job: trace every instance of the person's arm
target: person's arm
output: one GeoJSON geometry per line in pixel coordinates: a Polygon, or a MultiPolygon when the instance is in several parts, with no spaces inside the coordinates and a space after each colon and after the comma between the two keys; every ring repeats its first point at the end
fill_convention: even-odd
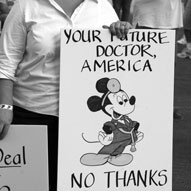
{"type": "Polygon", "coordinates": [[[1,3],[0,1],[0,10],[1,14],[8,14],[10,10],[9,9],[8,5],[5,3],[1,3]]]}
{"type": "Polygon", "coordinates": [[[132,0],[125,0],[125,4],[123,8],[122,7],[122,12],[121,19],[122,21],[126,21],[130,23],[131,23],[131,18],[130,20],[131,15],[130,17],[131,13],[131,8],[132,0]]]}
{"type": "Polygon", "coordinates": [[[130,16],[131,4],[132,0],[123,0],[123,2],[122,2],[118,0],[113,0],[113,7],[115,10],[118,16],[121,21],[125,21],[130,22],[130,16]]]}
{"type": "Polygon", "coordinates": [[[0,140],[4,138],[7,132],[12,121],[13,114],[12,107],[13,102],[12,97],[13,85],[15,79],[16,81],[15,75],[18,65],[21,61],[23,59],[23,55],[25,50],[27,33],[27,30],[25,26],[24,19],[24,14],[20,6],[20,1],[15,1],[15,3],[10,12],[7,18],[1,35],[0,42],[0,140]]]}
{"type": "Polygon", "coordinates": [[[13,82],[11,80],[5,79],[0,79],[0,140],[4,138],[8,131],[10,125],[12,121],[13,116],[12,105],[13,103],[12,98],[13,82]],[[7,107],[4,107],[5,106],[7,107]],[[12,107],[9,107],[10,106],[12,107]]]}

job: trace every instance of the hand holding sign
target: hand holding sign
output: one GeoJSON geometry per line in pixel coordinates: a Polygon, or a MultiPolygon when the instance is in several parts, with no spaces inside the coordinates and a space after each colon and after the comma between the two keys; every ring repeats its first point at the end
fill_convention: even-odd
{"type": "Polygon", "coordinates": [[[128,22],[122,21],[119,21],[112,23],[109,27],[105,25],[104,24],[103,28],[108,29],[110,30],[111,34],[115,36],[115,34],[118,38],[122,38],[128,33],[129,29],[132,29],[132,27],[130,23],[128,22]]]}
{"type": "Polygon", "coordinates": [[[12,121],[13,113],[11,110],[4,109],[0,109],[0,140],[2,140],[6,135],[8,131],[10,125],[12,121]]]}

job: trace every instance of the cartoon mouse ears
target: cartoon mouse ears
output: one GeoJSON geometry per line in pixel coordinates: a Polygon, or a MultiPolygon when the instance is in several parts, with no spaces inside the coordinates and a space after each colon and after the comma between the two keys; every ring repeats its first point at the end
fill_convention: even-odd
{"type": "Polygon", "coordinates": [[[96,88],[99,93],[104,93],[108,92],[107,85],[107,84],[109,80],[109,78],[103,78],[99,79],[96,83],[96,88]]]}
{"type": "Polygon", "coordinates": [[[95,112],[101,110],[101,106],[102,100],[100,97],[96,96],[91,96],[87,101],[87,105],[90,111],[95,112]]]}
{"type": "Polygon", "coordinates": [[[119,81],[117,79],[113,78],[109,79],[110,78],[103,78],[99,80],[98,80],[96,84],[96,88],[98,92],[103,93],[111,92],[112,93],[116,93],[121,89],[121,85],[119,81]]]}

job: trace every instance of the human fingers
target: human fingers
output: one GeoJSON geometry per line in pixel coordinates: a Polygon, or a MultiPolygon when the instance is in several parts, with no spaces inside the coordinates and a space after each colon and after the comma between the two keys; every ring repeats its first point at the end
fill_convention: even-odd
{"type": "Polygon", "coordinates": [[[121,33],[123,33],[124,36],[128,34],[127,33],[129,32],[129,29],[132,29],[132,25],[128,22],[122,22],[123,27],[121,33]]]}
{"type": "Polygon", "coordinates": [[[122,21],[120,21],[119,25],[118,30],[120,30],[121,37],[125,37],[129,31],[129,29],[133,28],[132,27],[130,23],[122,21]]]}
{"type": "Polygon", "coordinates": [[[13,118],[13,111],[5,109],[0,109],[0,140],[4,138],[8,131],[8,130],[13,118]]]}
{"type": "Polygon", "coordinates": [[[0,122],[0,136],[3,131],[4,125],[4,124],[0,122]]]}
{"type": "Polygon", "coordinates": [[[110,29],[111,34],[117,36],[119,38],[123,37],[122,36],[120,26],[121,28],[120,23],[120,21],[116,21],[118,22],[115,22],[111,24],[109,29],[110,29]]]}
{"type": "Polygon", "coordinates": [[[118,21],[113,23],[110,25],[110,32],[114,35],[115,35],[119,38],[121,38],[128,34],[129,29],[133,28],[132,27],[130,23],[122,21],[118,21]]]}
{"type": "Polygon", "coordinates": [[[8,124],[1,124],[0,127],[0,140],[2,140],[6,135],[10,127],[10,125],[8,124]]]}
{"type": "Polygon", "coordinates": [[[106,25],[103,25],[102,28],[105,29],[109,29],[110,27],[106,25]]]}

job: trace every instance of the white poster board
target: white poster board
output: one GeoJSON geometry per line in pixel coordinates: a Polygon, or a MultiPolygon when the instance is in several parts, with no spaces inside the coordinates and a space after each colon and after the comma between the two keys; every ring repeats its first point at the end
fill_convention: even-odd
{"type": "Polygon", "coordinates": [[[172,191],[172,147],[173,125],[174,48],[174,43],[175,35],[174,31],[152,30],[130,30],[127,36],[121,40],[114,37],[106,30],[84,30],[72,29],[62,31],[61,51],[60,98],[59,151],[58,182],[58,191],[168,191],[172,191]]]}
{"type": "Polygon", "coordinates": [[[25,125],[12,125],[9,130],[7,135],[4,139],[0,141],[0,191],[48,191],[48,164],[47,157],[48,159],[47,150],[47,133],[46,126],[42,126],[32,125],[29,126],[25,125]]]}

